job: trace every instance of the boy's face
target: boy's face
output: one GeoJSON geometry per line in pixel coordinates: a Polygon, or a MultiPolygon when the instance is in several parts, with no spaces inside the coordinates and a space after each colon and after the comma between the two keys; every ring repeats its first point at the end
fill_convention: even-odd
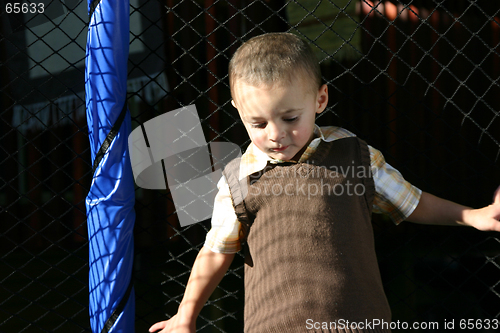
{"type": "Polygon", "coordinates": [[[321,86],[317,93],[313,93],[305,80],[297,79],[292,83],[285,85],[262,86],[256,87],[241,81],[235,82],[233,86],[233,104],[237,109],[252,142],[263,152],[272,158],[283,160],[298,160],[314,137],[315,115],[321,113],[326,107],[328,100],[327,85],[321,86]]]}

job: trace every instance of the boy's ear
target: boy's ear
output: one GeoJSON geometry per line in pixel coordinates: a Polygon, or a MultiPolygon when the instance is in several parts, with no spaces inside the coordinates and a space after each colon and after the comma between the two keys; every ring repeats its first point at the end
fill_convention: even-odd
{"type": "Polygon", "coordinates": [[[237,109],[237,107],[234,100],[232,99],[231,98],[231,103],[233,106],[233,107],[237,109]]]}
{"type": "Polygon", "coordinates": [[[325,110],[326,107],[328,103],[328,86],[325,84],[324,84],[319,88],[317,96],[317,109],[316,113],[318,113],[318,114],[325,110]]]}

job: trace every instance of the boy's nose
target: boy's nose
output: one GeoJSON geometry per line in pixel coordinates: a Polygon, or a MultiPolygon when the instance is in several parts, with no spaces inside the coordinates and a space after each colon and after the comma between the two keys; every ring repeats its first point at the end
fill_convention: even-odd
{"type": "Polygon", "coordinates": [[[284,129],[283,129],[278,126],[274,124],[268,124],[267,128],[268,130],[268,139],[274,142],[278,142],[285,137],[285,133],[284,129]]]}

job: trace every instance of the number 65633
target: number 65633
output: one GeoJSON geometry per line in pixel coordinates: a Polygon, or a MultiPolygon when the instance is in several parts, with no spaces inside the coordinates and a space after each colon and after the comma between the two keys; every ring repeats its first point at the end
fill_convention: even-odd
{"type": "Polygon", "coordinates": [[[44,11],[44,3],[7,3],[5,6],[5,10],[7,14],[14,13],[14,14],[25,13],[23,14],[29,13],[33,14],[38,13],[43,13],[44,11]]]}

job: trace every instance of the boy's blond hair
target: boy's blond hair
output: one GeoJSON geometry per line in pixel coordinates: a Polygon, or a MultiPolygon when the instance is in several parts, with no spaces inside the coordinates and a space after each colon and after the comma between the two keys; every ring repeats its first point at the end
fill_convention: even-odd
{"type": "Polygon", "coordinates": [[[240,46],[231,59],[229,65],[229,80],[231,91],[233,91],[235,82],[241,80],[246,84],[254,86],[281,84],[287,84],[298,78],[298,74],[307,79],[307,83],[311,85],[311,90],[316,94],[321,85],[321,73],[319,64],[317,59],[310,47],[306,42],[295,35],[290,33],[268,33],[252,38],[240,46]]]}

